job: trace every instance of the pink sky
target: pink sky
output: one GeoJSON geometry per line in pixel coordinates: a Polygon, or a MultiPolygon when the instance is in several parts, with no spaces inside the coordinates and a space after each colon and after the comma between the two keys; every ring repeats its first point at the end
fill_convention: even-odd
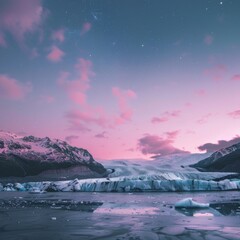
{"type": "Polygon", "coordinates": [[[110,7],[114,11],[89,11],[79,2],[74,9],[68,2],[65,6],[47,4],[40,0],[22,0],[21,4],[17,1],[9,0],[0,10],[0,100],[1,116],[0,129],[17,133],[30,134],[42,137],[47,136],[68,141],[71,144],[88,149],[96,159],[142,158],[149,159],[153,156],[177,153],[208,151],[222,147],[239,140],[240,103],[239,99],[240,79],[240,55],[239,28],[235,19],[239,17],[235,11],[231,14],[213,3],[206,3],[212,6],[212,13],[199,22],[197,16],[202,19],[202,2],[191,5],[192,13],[178,5],[178,10],[183,17],[180,22],[178,14],[169,13],[168,6],[159,1],[153,4],[161,4],[160,12],[156,13],[153,7],[148,13],[143,0],[136,9],[120,3],[110,7]],[[227,17],[219,19],[220,12],[227,17]],[[128,10],[134,11],[135,15],[129,14],[128,10]],[[212,25],[204,22],[211,21],[212,25]],[[191,20],[183,16],[189,16],[191,20]]]}

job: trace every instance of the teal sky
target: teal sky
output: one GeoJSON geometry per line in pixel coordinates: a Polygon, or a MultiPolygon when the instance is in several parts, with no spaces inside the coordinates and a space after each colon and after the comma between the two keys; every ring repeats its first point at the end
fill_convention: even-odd
{"type": "Polygon", "coordinates": [[[28,135],[45,136],[63,139],[74,145],[88,149],[97,158],[105,159],[120,158],[144,158],[148,159],[152,156],[188,152],[211,151],[207,148],[198,148],[208,143],[213,143],[216,149],[222,147],[222,139],[226,143],[238,140],[239,134],[240,106],[239,98],[240,78],[240,16],[239,12],[240,4],[239,0],[134,0],[130,1],[100,0],[0,0],[0,104],[1,114],[0,129],[28,135]]]}

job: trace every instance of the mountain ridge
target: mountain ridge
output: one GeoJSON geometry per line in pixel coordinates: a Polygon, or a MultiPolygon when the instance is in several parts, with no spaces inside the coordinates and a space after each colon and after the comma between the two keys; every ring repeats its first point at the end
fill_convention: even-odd
{"type": "Polygon", "coordinates": [[[221,149],[215,152],[208,157],[194,164],[188,166],[195,168],[200,171],[204,171],[223,172],[240,172],[240,141],[239,143],[231,145],[231,146],[224,148],[221,149]]]}
{"type": "Polygon", "coordinates": [[[41,177],[51,178],[51,172],[57,179],[59,174],[64,178],[78,177],[81,178],[81,171],[84,177],[88,176],[95,177],[105,175],[106,170],[103,165],[95,161],[90,153],[86,149],[71,146],[67,142],[56,139],[51,139],[48,137],[42,138],[31,136],[20,136],[8,132],[0,131],[0,177],[20,177],[37,176],[41,175],[41,177]]]}

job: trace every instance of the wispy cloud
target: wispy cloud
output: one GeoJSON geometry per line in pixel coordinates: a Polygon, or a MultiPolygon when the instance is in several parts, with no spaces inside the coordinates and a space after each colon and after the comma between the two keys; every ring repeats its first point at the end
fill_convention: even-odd
{"type": "Polygon", "coordinates": [[[180,110],[176,110],[174,111],[167,111],[163,113],[160,117],[153,117],[151,120],[152,123],[155,124],[166,122],[167,122],[173,118],[175,118],[180,116],[181,112],[180,110]]]}
{"type": "Polygon", "coordinates": [[[235,119],[239,119],[240,117],[240,110],[234,110],[236,111],[229,112],[228,115],[233,118],[235,119]]]}
{"type": "Polygon", "coordinates": [[[80,127],[81,125],[80,130],[84,130],[84,131],[89,128],[91,124],[96,125],[102,128],[106,128],[109,127],[110,122],[109,119],[103,109],[99,108],[93,108],[89,106],[88,106],[83,110],[76,109],[74,110],[68,111],[65,115],[66,118],[70,121],[71,125],[71,129],[74,129],[76,125],[78,129],[79,125],[80,127]],[[89,127],[84,127],[87,126],[89,127]]]}
{"type": "Polygon", "coordinates": [[[222,64],[219,64],[210,68],[208,68],[204,70],[204,74],[209,77],[213,80],[215,81],[219,81],[223,79],[226,75],[227,71],[227,69],[226,65],[222,64]]]}
{"type": "Polygon", "coordinates": [[[85,22],[82,27],[80,34],[82,37],[84,35],[91,30],[92,26],[92,24],[88,22],[85,22]]]}
{"type": "Polygon", "coordinates": [[[64,36],[65,30],[63,28],[62,29],[58,29],[58,30],[52,32],[51,38],[54,40],[56,40],[60,42],[64,42],[65,38],[65,34],[64,36]]]}
{"type": "Polygon", "coordinates": [[[0,97],[3,98],[15,100],[23,99],[31,90],[31,85],[29,84],[22,84],[18,81],[16,79],[12,78],[7,75],[0,75],[0,97]]]}
{"type": "Polygon", "coordinates": [[[136,94],[133,90],[127,89],[129,90],[121,90],[121,89],[117,87],[113,87],[112,90],[112,94],[117,98],[118,106],[119,106],[120,114],[116,119],[116,123],[118,124],[122,124],[127,121],[130,121],[132,117],[133,113],[133,109],[129,106],[128,101],[131,99],[136,98],[137,95],[136,94]]]}
{"type": "Polygon", "coordinates": [[[4,33],[5,32],[10,33],[20,44],[24,44],[25,37],[27,33],[33,33],[37,31],[41,25],[46,15],[46,10],[45,12],[42,6],[41,0],[25,0],[17,1],[13,0],[4,1],[1,5],[0,12],[0,32],[4,33]]]}
{"type": "Polygon", "coordinates": [[[105,110],[105,108],[100,106],[96,107],[92,106],[85,102],[80,109],[74,109],[69,111],[64,115],[70,124],[70,130],[76,129],[80,129],[82,131],[90,130],[89,129],[90,126],[96,126],[102,129],[111,129],[130,121],[133,113],[133,111],[128,104],[128,100],[136,97],[136,93],[131,90],[122,90],[118,88],[113,88],[113,93],[117,100],[119,108],[119,113],[115,114],[112,114],[105,110]]]}
{"type": "Polygon", "coordinates": [[[240,81],[240,74],[234,74],[236,75],[232,76],[231,80],[238,81],[240,81]]]}
{"type": "Polygon", "coordinates": [[[101,139],[106,138],[107,138],[106,134],[108,133],[105,131],[102,132],[95,135],[96,138],[103,138],[101,139]]]}
{"type": "Polygon", "coordinates": [[[47,56],[48,59],[53,62],[57,62],[61,61],[63,57],[66,54],[63,51],[56,46],[52,46],[51,50],[49,54],[47,56]]]}
{"type": "Polygon", "coordinates": [[[69,80],[70,74],[69,72],[63,72],[60,74],[60,78],[58,80],[58,84],[65,90],[69,97],[72,101],[78,104],[83,105],[86,103],[86,92],[90,87],[90,77],[95,75],[93,71],[92,70],[92,62],[83,58],[79,58],[76,64],[75,65],[75,72],[77,76],[76,78],[70,79],[69,80]]]}
{"type": "Polygon", "coordinates": [[[71,136],[66,136],[65,139],[67,142],[71,143],[75,140],[79,139],[79,136],[73,135],[69,135],[71,136]]]}

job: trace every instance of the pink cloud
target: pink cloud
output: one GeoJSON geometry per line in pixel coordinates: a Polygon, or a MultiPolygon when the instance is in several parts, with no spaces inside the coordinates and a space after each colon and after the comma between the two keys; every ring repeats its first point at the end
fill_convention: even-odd
{"type": "Polygon", "coordinates": [[[81,58],[79,58],[75,66],[75,70],[77,77],[72,80],[68,80],[70,75],[68,72],[63,72],[60,74],[60,78],[58,80],[58,84],[64,88],[68,95],[71,100],[76,103],[82,105],[86,103],[86,92],[90,87],[90,77],[95,75],[93,71],[92,70],[92,62],[88,60],[81,58]]]}
{"type": "Polygon", "coordinates": [[[229,115],[229,116],[235,119],[239,119],[240,117],[240,110],[235,110],[237,111],[233,111],[227,114],[229,115]]]}
{"type": "Polygon", "coordinates": [[[211,45],[212,44],[214,39],[213,36],[208,34],[209,35],[206,35],[204,39],[204,43],[207,45],[211,45]]]}
{"type": "Polygon", "coordinates": [[[224,78],[227,71],[227,67],[225,65],[221,64],[220,64],[218,65],[217,65],[211,68],[206,69],[204,72],[205,75],[209,77],[213,80],[218,81],[223,79],[224,78]]]}
{"type": "Polygon", "coordinates": [[[68,129],[69,130],[76,132],[74,131],[76,131],[84,133],[85,132],[91,132],[91,129],[85,126],[85,125],[78,121],[73,119],[69,119],[69,121],[68,121],[70,125],[68,129]]]}
{"type": "Polygon", "coordinates": [[[86,104],[82,110],[77,109],[69,111],[65,114],[65,116],[68,121],[70,125],[69,129],[71,130],[75,130],[83,132],[90,131],[92,131],[88,128],[92,125],[95,125],[101,128],[111,128],[111,118],[107,116],[107,115],[103,108],[94,108],[86,104]]]}
{"type": "Polygon", "coordinates": [[[179,117],[181,113],[181,111],[177,110],[173,111],[170,111],[172,112],[167,111],[163,113],[161,117],[153,117],[151,120],[152,123],[155,124],[166,122],[172,119],[173,118],[179,117]]]}
{"type": "Polygon", "coordinates": [[[71,143],[75,140],[79,139],[79,136],[73,135],[69,135],[71,136],[66,136],[65,139],[67,142],[71,143]]]}
{"type": "Polygon", "coordinates": [[[166,117],[153,117],[151,120],[151,121],[153,124],[167,122],[169,119],[166,117]]]}
{"type": "Polygon", "coordinates": [[[0,30],[8,32],[13,35],[15,39],[21,43],[23,43],[26,33],[32,33],[38,30],[43,20],[46,15],[41,3],[41,0],[25,0],[17,1],[13,0],[3,1],[5,3],[1,5],[0,12],[0,30]]]}
{"type": "Polygon", "coordinates": [[[105,131],[104,131],[100,133],[95,135],[96,138],[108,138],[106,136],[107,132],[105,131]]]}
{"type": "Polygon", "coordinates": [[[175,130],[177,131],[170,131],[165,133],[168,139],[174,139],[178,136],[179,132],[179,130],[175,130]]]}
{"type": "Polygon", "coordinates": [[[120,125],[125,123],[131,120],[132,114],[132,109],[128,105],[128,99],[136,97],[136,93],[131,90],[122,90],[116,87],[111,90],[117,99],[119,107],[119,114],[111,114],[107,113],[103,107],[94,107],[86,103],[87,102],[82,103],[82,110],[77,109],[67,112],[65,116],[70,124],[70,129],[73,130],[86,131],[86,129],[89,129],[89,126],[93,125],[97,126],[101,128],[113,128],[120,125]]]}
{"type": "MultiPolygon", "coordinates": [[[[138,148],[142,153],[146,155],[149,154],[153,154],[158,156],[162,156],[167,155],[181,153],[187,153],[187,152],[180,149],[174,147],[173,144],[174,143],[173,139],[171,135],[164,138],[154,135],[146,134],[148,135],[146,135],[138,140],[138,148]]],[[[176,137],[175,135],[174,133],[174,137],[176,137]]]]}
{"type": "Polygon", "coordinates": [[[128,105],[128,100],[134,98],[136,98],[137,95],[136,94],[133,90],[121,90],[121,89],[117,87],[113,87],[112,90],[112,94],[117,98],[118,104],[120,110],[120,114],[116,119],[116,124],[122,124],[126,121],[130,121],[132,117],[133,113],[133,109],[128,105]]]}
{"type": "Polygon", "coordinates": [[[31,86],[29,85],[24,85],[15,79],[12,78],[6,75],[0,75],[0,97],[3,98],[15,100],[23,99],[26,95],[27,93],[31,91],[31,86]]]}
{"type": "Polygon", "coordinates": [[[64,29],[60,29],[55,31],[52,33],[52,39],[55,40],[59,41],[60,42],[64,42],[65,38],[64,34],[65,30],[64,29]]]}
{"type": "Polygon", "coordinates": [[[77,120],[83,123],[89,124],[93,123],[101,127],[106,127],[108,124],[108,120],[103,109],[98,108],[94,109],[89,106],[88,107],[85,111],[76,110],[74,111],[69,111],[66,115],[66,117],[73,120],[77,120]]]}
{"type": "Polygon", "coordinates": [[[65,54],[62,50],[55,46],[52,46],[50,53],[47,55],[47,57],[50,61],[54,62],[58,62],[62,60],[62,58],[65,54]]]}
{"type": "Polygon", "coordinates": [[[88,22],[85,22],[82,27],[80,34],[81,36],[85,34],[91,30],[92,26],[92,24],[88,22]]]}
{"type": "Polygon", "coordinates": [[[237,75],[234,75],[231,79],[235,81],[240,81],[240,74],[235,74],[237,75]]]}

